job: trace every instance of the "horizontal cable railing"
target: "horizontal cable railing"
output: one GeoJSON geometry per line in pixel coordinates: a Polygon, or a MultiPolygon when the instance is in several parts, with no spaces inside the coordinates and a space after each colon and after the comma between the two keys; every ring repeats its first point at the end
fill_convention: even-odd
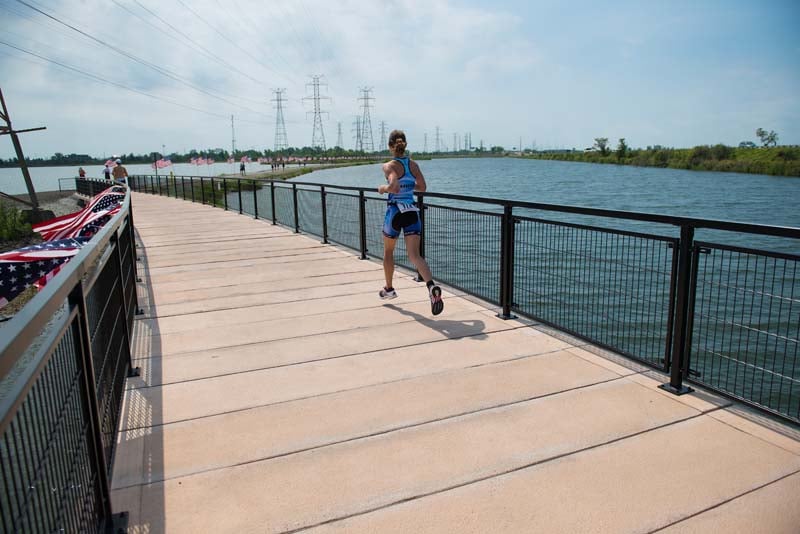
{"type": "MultiPolygon", "coordinates": [[[[800,320],[800,290],[797,277],[798,255],[704,243],[694,240],[695,230],[710,230],[717,234],[768,236],[787,239],[800,250],[800,229],[796,228],[446,194],[426,193],[417,195],[423,221],[421,250],[437,280],[498,305],[504,318],[519,314],[558,328],[670,374],[666,389],[680,395],[691,390],[683,382],[697,383],[797,423],[800,419],[800,357],[798,351],[800,320]],[[658,228],[656,232],[607,227],[605,222],[658,228]],[[553,219],[545,213],[582,218],[590,223],[553,219]]],[[[191,177],[158,178],[137,175],[130,180],[135,190],[190,199],[243,213],[350,248],[363,258],[383,256],[382,226],[386,201],[369,188],[313,183],[191,177]],[[180,196],[189,183],[195,195],[180,196]]],[[[401,239],[394,254],[396,263],[413,270],[401,239]]]]}
{"type": "MultiPolygon", "coordinates": [[[[136,276],[132,211],[128,192],[119,212],[13,317],[0,327],[0,485],[0,532],[96,532],[113,526],[124,527],[126,514],[112,514],[110,491],[117,431],[121,414],[125,378],[131,374],[130,335],[138,306],[135,292],[136,276]]],[[[109,188],[109,182],[77,179],[77,189],[87,194],[109,188]]]]}

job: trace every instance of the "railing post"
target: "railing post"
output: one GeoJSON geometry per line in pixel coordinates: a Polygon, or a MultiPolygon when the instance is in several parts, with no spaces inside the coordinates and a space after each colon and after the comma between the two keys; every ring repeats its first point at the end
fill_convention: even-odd
{"type": "Polygon", "coordinates": [[[201,175],[200,180],[201,198],[201,202],[204,206],[206,203],[205,198],[205,194],[203,182],[203,178],[201,175]]]}
{"type": "Polygon", "coordinates": [[[692,249],[694,234],[694,228],[689,225],[682,225],[679,247],[676,313],[674,324],[674,330],[672,350],[670,361],[670,382],[659,386],[660,388],[677,395],[681,395],[694,391],[690,387],[683,385],[683,379],[688,375],[688,349],[687,344],[689,319],[688,314],[690,301],[692,257],[692,249]]]}
{"type": "Polygon", "coordinates": [[[216,207],[216,195],[214,187],[214,182],[213,177],[210,178],[211,190],[211,203],[212,207],[216,207]]]}
{"type": "Polygon", "coordinates": [[[299,234],[299,217],[298,200],[298,196],[296,183],[292,183],[293,196],[293,200],[294,222],[295,232],[299,234]]]}
{"type": "MultiPolygon", "coordinates": [[[[131,246],[131,258],[134,278],[136,282],[142,282],[142,279],[138,276],[137,267],[136,240],[135,242],[135,228],[133,216],[133,206],[131,205],[129,209],[129,216],[128,226],[130,234],[131,246]]],[[[135,314],[140,316],[143,312],[138,305],[138,297],[137,292],[134,287],[133,296],[136,310],[135,314]]]]}
{"type": "Polygon", "coordinates": [[[324,244],[328,244],[328,237],[327,216],[326,193],[324,184],[322,185],[320,190],[321,192],[321,198],[322,220],[323,242],[324,244]]]}
{"type": "Polygon", "coordinates": [[[503,311],[497,316],[503,319],[510,319],[517,318],[510,312],[513,305],[513,278],[514,256],[514,244],[515,222],[513,215],[513,207],[509,204],[505,204],[501,225],[500,284],[500,303],[503,311]]]}
{"type": "Polygon", "coordinates": [[[83,290],[83,282],[79,281],[70,294],[68,301],[79,310],[76,319],[78,323],[79,337],[76,341],[76,351],[81,359],[76,363],[82,371],[84,395],[82,395],[84,414],[88,422],[87,427],[87,443],[94,469],[97,473],[97,484],[98,502],[104,514],[106,521],[112,521],[112,514],[109,478],[103,450],[98,404],[96,394],[96,384],[91,346],[90,333],[86,303],[83,290]]]}
{"type": "MultiPolygon", "coordinates": [[[[124,312],[123,329],[123,333],[128,354],[128,370],[127,377],[133,377],[140,376],[140,368],[133,366],[131,351],[132,344],[131,340],[132,338],[128,321],[128,314],[129,310],[125,294],[124,279],[124,266],[120,243],[119,234],[116,230],[111,239],[117,261],[119,288],[119,292],[124,312]]],[[[135,271],[130,275],[135,278],[135,271]]],[[[136,290],[134,282],[134,295],[136,290]]]]}
{"type": "Polygon", "coordinates": [[[251,182],[253,189],[254,214],[254,218],[258,220],[258,207],[257,192],[259,188],[256,187],[257,185],[255,181],[251,181],[251,182]]]}
{"type": "Polygon", "coordinates": [[[162,190],[160,178],[156,175],[155,179],[156,179],[158,186],[158,192],[159,196],[161,196],[163,195],[162,190]]]}
{"type": "Polygon", "coordinates": [[[242,203],[242,199],[241,188],[242,184],[241,179],[237,179],[238,194],[239,208],[239,214],[243,214],[242,203]]]}
{"type": "Polygon", "coordinates": [[[223,177],[222,184],[223,198],[224,210],[227,211],[228,209],[227,188],[227,179],[223,177]]]}
{"type": "Polygon", "coordinates": [[[275,207],[276,206],[275,199],[275,185],[273,181],[270,182],[271,200],[272,220],[272,224],[275,225],[277,224],[276,210],[275,207]]]}
{"type": "MultiPolygon", "coordinates": [[[[424,248],[425,240],[425,210],[424,197],[423,193],[417,193],[419,213],[420,222],[421,226],[420,241],[420,248],[419,252],[421,257],[425,259],[425,246],[424,248]]],[[[417,269],[415,281],[422,283],[424,279],[417,269]]]]}
{"type": "Polygon", "coordinates": [[[360,238],[360,247],[361,259],[363,260],[367,259],[367,249],[366,226],[366,198],[363,190],[359,190],[359,216],[360,238]]]}

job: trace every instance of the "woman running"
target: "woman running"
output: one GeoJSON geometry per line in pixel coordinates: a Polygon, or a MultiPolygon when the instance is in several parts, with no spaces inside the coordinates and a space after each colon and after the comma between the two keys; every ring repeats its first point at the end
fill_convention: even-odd
{"type": "Polygon", "coordinates": [[[388,146],[393,155],[393,159],[382,166],[387,183],[379,186],[378,190],[380,194],[388,193],[387,209],[382,231],[383,235],[384,251],[383,263],[386,285],[378,294],[383,300],[396,298],[397,294],[392,284],[394,269],[394,252],[397,239],[402,229],[408,256],[426,283],[429,293],[432,314],[437,315],[442,312],[444,305],[441,288],[434,283],[430,269],[425,259],[420,256],[420,235],[422,228],[418,209],[414,204],[414,191],[426,192],[426,182],[418,164],[404,154],[407,145],[404,131],[394,130],[390,133],[388,146]]]}

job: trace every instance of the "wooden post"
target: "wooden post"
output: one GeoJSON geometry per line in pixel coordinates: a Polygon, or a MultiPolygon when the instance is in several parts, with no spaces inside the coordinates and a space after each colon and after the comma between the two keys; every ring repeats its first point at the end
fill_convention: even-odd
{"type": "Polygon", "coordinates": [[[14,130],[12,126],[10,117],[2,94],[2,90],[0,90],[0,104],[2,104],[2,112],[0,116],[5,122],[5,126],[0,126],[0,135],[10,135],[12,140],[20,167],[25,181],[29,196],[30,203],[33,205],[34,217],[38,219],[39,206],[38,199],[36,195],[19,140],[17,134],[21,133],[47,129],[45,127],[41,127],[22,130],[14,130]]]}

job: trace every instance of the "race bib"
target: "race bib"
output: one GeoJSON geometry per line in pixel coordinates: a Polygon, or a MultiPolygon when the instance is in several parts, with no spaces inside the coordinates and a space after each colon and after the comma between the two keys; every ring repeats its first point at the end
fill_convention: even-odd
{"type": "Polygon", "coordinates": [[[411,212],[418,212],[419,210],[416,206],[410,203],[397,202],[396,204],[400,213],[411,212]]]}

